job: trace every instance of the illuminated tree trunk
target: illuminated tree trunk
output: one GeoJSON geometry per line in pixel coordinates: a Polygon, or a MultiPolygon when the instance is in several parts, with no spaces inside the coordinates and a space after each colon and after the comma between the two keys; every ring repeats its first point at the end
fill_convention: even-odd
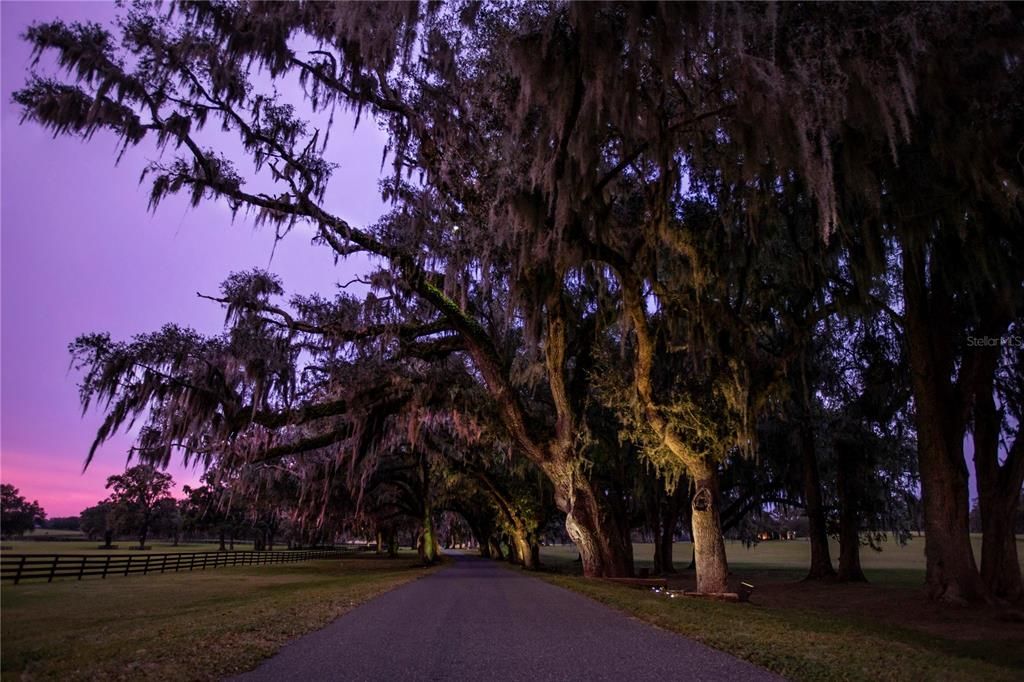
{"type": "Polygon", "coordinates": [[[697,591],[703,593],[719,593],[727,591],[728,566],[721,528],[720,511],[720,497],[718,475],[715,466],[705,458],[689,468],[694,480],[694,494],[691,504],[694,554],[697,582],[697,591]]]}
{"type": "Polygon", "coordinates": [[[517,536],[522,563],[523,567],[529,570],[538,570],[540,567],[539,544],[535,536],[531,533],[525,533],[517,536]]]}
{"type": "Polygon", "coordinates": [[[511,531],[511,538],[510,547],[514,552],[514,563],[518,564],[529,570],[536,570],[540,567],[539,550],[539,544],[534,536],[523,527],[514,527],[511,531]]]}
{"type": "Polygon", "coordinates": [[[581,474],[579,462],[561,461],[544,463],[542,467],[554,485],[556,506],[566,514],[566,530],[579,552],[585,577],[628,577],[633,575],[632,547],[627,529],[623,529],[612,515],[605,512],[589,481],[581,474]]]}
{"type": "Polygon", "coordinates": [[[427,504],[424,507],[424,515],[422,521],[422,527],[417,547],[420,560],[426,565],[436,563],[440,554],[437,540],[436,531],[434,527],[432,509],[431,505],[427,504]]]}

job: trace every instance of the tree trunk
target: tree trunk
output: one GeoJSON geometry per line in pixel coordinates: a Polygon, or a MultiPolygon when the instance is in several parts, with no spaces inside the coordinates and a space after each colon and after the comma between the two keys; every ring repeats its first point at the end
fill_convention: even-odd
{"type": "Polygon", "coordinates": [[[954,367],[946,337],[949,331],[942,322],[951,304],[948,300],[929,300],[926,283],[924,247],[905,239],[902,244],[902,254],[906,334],[911,370],[911,385],[914,395],[918,442],[918,454],[925,528],[926,579],[929,596],[934,599],[958,603],[987,600],[987,592],[977,569],[970,540],[969,522],[968,475],[963,452],[964,420],[959,407],[965,398],[953,390],[951,379],[954,367]]]}
{"type": "Polygon", "coordinates": [[[650,476],[644,485],[645,491],[644,495],[645,501],[644,509],[646,520],[646,526],[643,530],[643,538],[646,543],[649,530],[654,545],[653,560],[653,573],[662,575],[664,566],[663,547],[661,540],[662,529],[661,492],[661,480],[656,476],[650,476]]]}
{"type": "Polygon", "coordinates": [[[859,506],[857,494],[857,479],[856,472],[860,453],[854,448],[842,443],[837,443],[838,464],[837,469],[837,484],[840,501],[840,553],[838,579],[842,582],[868,582],[860,564],[860,529],[859,506]]]}
{"type": "Polygon", "coordinates": [[[968,475],[963,455],[962,432],[959,440],[947,432],[949,420],[953,419],[939,403],[940,397],[928,395],[924,390],[915,392],[917,411],[919,464],[925,525],[926,579],[930,598],[958,603],[983,600],[987,597],[975,561],[969,533],[968,475]]]}
{"type": "Polygon", "coordinates": [[[981,502],[982,524],[981,577],[992,596],[1010,602],[1019,602],[1024,600],[1024,596],[1014,523],[1020,492],[1019,487],[1016,498],[1007,495],[981,502]]]}
{"type": "Polygon", "coordinates": [[[219,531],[219,546],[218,551],[226,551],[225,541],[226,537],[226,531],[222,527],[219,531]]]}
{"type": "Polygon", "coordinates": [[[676,573],[673,562],[673,554],[675,531],[679,521],[681,502],[686,490],[685,485],[681,481],[672,493],[668,495],[661,511],[660,524],[660,532],[655,535],[655,550],[660,559],[660,567],[656,565],[656,572],[663,574],[672,574],[676,573]]]}
{"type": "Polygon", "coordinates": [[[663,523],[660,537],[656,538],[656,547],[661,549],[659,551],[661,562],[660,573],[665,574],[674,574],[676,571],[673,564],[674,526],[663,523]]]}
{"type": "Polygon", "coordinates": [[[434,527],[433,518],[433,510],[432,506],[429,502],[425,502],[420,537],[417,547],[420,559],[424,564],[429,565],[436,563],[440,554],[436,531],[434,527]]]}
{"type": "Polygon", "coordinates": [[[1001,426],[1001,415],[997,412],[993,395],[993,387],[989,381],[988,389],[977,397],[973,440],[975,465],[979,495],[978,502],[982,525],[981,578],[990,594],[997,599],[1013,602],[1021,601],[1024,597],[1014,524],[1024,482],[1024,438],[1016,435],[1003,463],[999,464],[999,438],[1001,426]]]}
{"type": "Polygon", "coordinates": [[[728,567],[720,518],[720,495],[717,469],[710,461],[703,459],[689,470],[694,479],[694,494],[691,504],[694,554],[697,582],[697,593],[721,593],[727,591],[728,567]]]}
{"type": "Polygon", "coordinates": [[[148,534],[148,525],[144,525],[140,533],[139,538],[139,548],[142,549],[145,547],[145,542],[147,538],[148,534]]]}
{"type": "Polygon", "coordinates": [[[540,568],[539,549],[539,544],[536,538],[524,526],[512,527],[510,545],[514,550],[514,563],[519,565],[528,570],[537,570],[540,568]]]}
{"type": "Polygon", "coordinates": [[[802,478],[805,506],[809,527],[809,539],[811,550],[811,564],[805,580],[816,580],[835,577],[836,573],[832,565],[827,532],[814,432],[809,422],[810,417],[805,410],[804,421],[800,428],[800,447],[802,459],[802,478]]]}
{"type": "Polygon", "coordinates": [[[561,461],[543,463],[543,469],[554,485],[556,506],[566,514],[566,530],[579,551],[585,577],[629,577],[633,575],[632,547],[627,529],[621,528],[614,517],[603,510],[597,495],[580,469],[580,462],[561,461]]]}

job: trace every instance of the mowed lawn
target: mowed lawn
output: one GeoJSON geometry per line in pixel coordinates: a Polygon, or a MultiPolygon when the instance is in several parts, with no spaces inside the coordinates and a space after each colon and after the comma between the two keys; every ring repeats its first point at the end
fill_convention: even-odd
{"type": "Polygon", "coordinates": [[[253,668],[290,640],[321,627],[367,599],[432,571],[416,565],[415,553],[406,551],[396,559],[347,552],[342,558],[273,566],[225,568],[198,573],[121,577],[111,579],[3,585],[0,609],[0,633],[3,648],[0,670],[3,680],[138,680],[212,680],[253,668]]]}
{"type": "MultiPolygon", "coordinates": [[[[551,571],[545,579],[589,596],[659,626],[680,633],[796,680],[1024,680],[1024,612],[1003,607],[966,608],[928,603],[923,588],[925,569],[922,538],[914,538],[907,546],[887,542],[881,553],[863,547],[861,560],[870,584],[841,585],[800,582],[807,570],[810,549],[806,541],[768,541],[749,548],[740,543],[727,543],[732,585],[744,579],[756,585],[751,604],[738,604],[667,595],[578,577],[573,546],[542,547],[542,559],[551,571]]],[[[691,557],[690,543],[677,543],[674,548],[676,569],[686,569],[691,557]]],[[[634,544],[637,567],[651,566],[652,545],[634,544]]],[[[693,572],[684,570],[671,586],[692,588],[693,572]]],[[[1024,557],[1023,537],[1017,543],[1024,557]]],[[[838,547],[833,547],[833,560],[838,556],[838,547]]]]}

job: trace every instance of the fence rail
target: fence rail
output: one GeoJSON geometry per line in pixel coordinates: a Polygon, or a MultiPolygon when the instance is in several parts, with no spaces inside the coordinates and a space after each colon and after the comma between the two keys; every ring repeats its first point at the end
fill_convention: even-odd
{"type": "Polygon", "coordinates": [[[12,581],[15,585],[24,580],[41,579],[51,582],[56,578],[75,578],[79,580],[88,577],[98,576],[104,579],[109,576],[202,570],[231,566],[246,566],[291,563],[317,559],[335,558],[341,554],[340,550],[283,550],[279,551],[249,551],[108,555],[82,554],[3,554],[0,558],[0,581],[12,581]]]}

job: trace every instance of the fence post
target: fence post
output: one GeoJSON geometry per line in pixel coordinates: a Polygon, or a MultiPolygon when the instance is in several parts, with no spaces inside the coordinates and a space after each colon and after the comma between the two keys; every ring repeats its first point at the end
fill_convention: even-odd
{"type": "Polygon", "coordinates": [[[129,553],[125,569],[124,576],[128,576],[132,562],[133,556],[129,553]]]}
{"type": "Polygon", "coordinates": [[[108,570],[111,560],[111,555],[107,554],[106,559],[103,570],[102,579],[106,579],[108,570]]]}
{"type": "Polygon", "coordinates": [[[189,568],[190,572],[194,569],[196,555],[197,554],[193,553],[190,558],[190,564],[189,568]]]}
{"type": "Polygon", "coordinates": [[[81,559],[81,563],[78,578],[79,582],[82,579],[86,563],[87,557],[83,555],[81,559]]]}
{"type": "Polygon", "coordinates": [[[54,555],[49,576],[47,583],[52,582],[55,572],[59,558],[59,555],[54,555]]]}
{"type": "Polygon", "coordinates": [[[149,567],[151,555],[146,555],[145,559],[144,568],[143,573],[144,571],[144,575],[147,575],[149,567]]]}

